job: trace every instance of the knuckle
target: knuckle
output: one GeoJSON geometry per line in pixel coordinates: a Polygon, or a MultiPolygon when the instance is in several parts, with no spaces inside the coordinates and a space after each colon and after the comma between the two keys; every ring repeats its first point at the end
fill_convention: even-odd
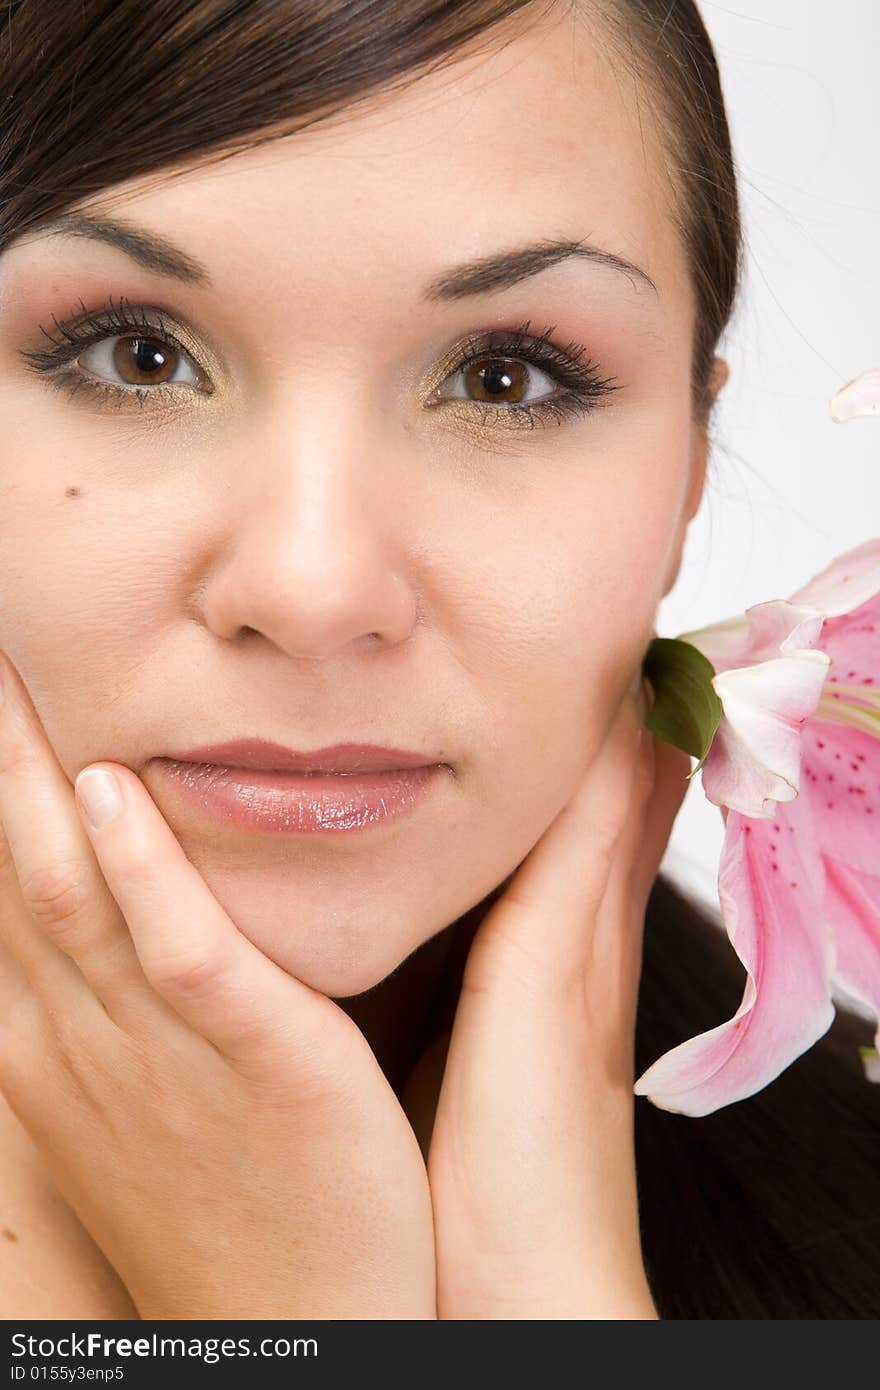
{"type": "Polygon", "coordinates": [[[224,955],[214,950],[211,955],[198,957],[190,953],[175,957],[168,957],[147,963],[144,967],[148,980],[160,993],[194,1001],[209,997],[216,992],[226,973],[226,961],[224,955]]]}
{"type": "Polygon", "coordinates": [[[47,1024],[51,1031],[52,1054],[57,1076],[62,1077],[65,1089],[83,1110],[98,1112],[105,1107],[108,1097],[114,1094],[119,1073],[117,1051],[114,1047],[112,1072],[105,1066],[102,1047],[94,1045],[97,1040],[91,1028],[84,1028],[82,1019],[69,1010],[50,1008],[47,1012],[47,1024]]]}
{"type": "Polygon", "coordinates": [[[628,826],[632,823],[633,807],[629,788],[624,777],[620,777],[612,790],[603,809],[601,820],[596,824],[593,837],[593,849],[596,854],[612,854],[628,826]]]}
{"type": "Polygon", "coordinates": [[[113,874],[115,881],[127,891],[132,893],[145,889],[153,891],[162,877],[162,867],[157,864],[155,856],[147,847],[139,845],[136,835],[132,834],[127,843],[119,848],[118,853],[114,853],[113,874]]]}
{"type": "Polygon", "coordinates": [[[595,861],[600,863],[611,859],[627,822],[627,807],[618,805],[611,809],[607,809],[601,823],[596,826],[591,836],[590,849],[595,861]]]}
{"type": "Polygon", "coordinates": [[[15,777],[28,773],[37,766],[39,756],[28,739],[16,737],[13,731],[13,735],[4,742],[0,741],[0,777],[9,775],[15,777]]]}
{"type": "Polygon", "coordinates": [[[89,875],[85,865],[77,861],[42,865],[22,876],[20,882],[22,898],[31,916],[43,927],[52,930],[63,929],[80,917],[89,899],[89,875]]]}

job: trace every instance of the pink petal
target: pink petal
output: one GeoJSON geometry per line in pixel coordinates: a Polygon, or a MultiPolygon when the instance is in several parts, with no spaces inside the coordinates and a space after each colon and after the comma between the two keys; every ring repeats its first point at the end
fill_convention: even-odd
{"type": "Polygon", "coordinates": [[[827,617],[837,616],[860,606],[880,591],[880,538],[874,538],[832,560],[828,566],[789,598],[791,603],[815,608],[827,617]]]}
{"type": "Polygon", "coordinates": [[[710,801],[750,817],[773,816],[771,802],[793,800],[800,785],[801,734],[804,723],[818,705],[829,663],[826,654],[807,648],[787,656],[719,673],[711,682],[722,703],[723,715],[702,770],[703,790],[710,801]]]}
{"type": "Polygon", "coordinates": [[[860,606],[845,614],[829,618],[825,622],[819,642],[820,647],[831,657],[832,664],[828,679],[830,684],[841,683],[850,687],[859,686],[868,694],[880,692],[880,592],[860,606]]]}
{"type": "Polygon", "coordinates": [[[784,600],[775,600],[751,606],[747,611],[751,643],[750,661],[755,662],[792,654],[796,651],[823,645],[819,640],[823,629],[824,617],[813,608],[796,605],[784,600]]]}
{"type": "Polygon", "coordinates": [[[752,643],[747,616],[741,615],[699,629],[679,634],[680,639],[693,645],[705,655],[717,672],[744,664],[749,658],[752,643]]]}
{"type": "Polygon", "coordinates": [[[727,807],[752,818],[774,818],[778,802],[794,799],[798,789],[783,777],[767,768],[752,757],[749,748],[722,715],[706,760],[701,770],[703,790],[708,800],[722,808],[727,807]]]}
{"type": "Polygon", "coordinates": [[[861,873],[880,873],[880,740],[858,729],[814,717],[805,726],[802,743],[802,790],[810,795],[816,837],[822,854],[861,873]]]}
{"type": "Polygon", "coordinates": [[[833,979],[847,991],[872,1009],[878,1021],[873,1045],[880,1051],[880,877],[874,874],[861,873],[825,855],[824,860],[827,879],[827,909],[835,939],[837,959],[833,979]]]}
{"type": "Polygon", "coordinates": [[[734,948],[747,973],[742,1003],[733,1018],[667,1051],[635,1081],[634,1094],[647,1096],[658,1108],[699,1117],[754,1094],[767,1085],[826,1032],[835,1017],[830,978],[835,964],[834,942],[823,909],[825,876],[814,833],[808,797],[802,794],[793,802],[777,806],[775,820],[756,820],[728,813],[718,881],[723,920],[734,948]]]}
{"type": "Polygon", "coordinates": [[[772,600],[749,607],[744,616],[679,635],[683,639],[697,647],[712,664],[717,673],[817,646],[823,626],[823,616],[812,607],[795,605],[786,600],[772,600]]]}

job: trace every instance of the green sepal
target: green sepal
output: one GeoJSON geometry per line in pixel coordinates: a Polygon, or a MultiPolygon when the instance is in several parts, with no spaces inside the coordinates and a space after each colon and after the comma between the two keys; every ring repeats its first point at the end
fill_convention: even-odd
{"type": "Polygon", "coordinates": [[[643,670],[653,689],[655,698],[653,706],[646,720],[646,727],[657,737],[697,758],[698,762],[689,775],[693,777],[704,763],[722,715],[722,705],[712,685],[715,669],[702,652],[682,639],[654,638],[648,648],[643,664],[643,670]]]}

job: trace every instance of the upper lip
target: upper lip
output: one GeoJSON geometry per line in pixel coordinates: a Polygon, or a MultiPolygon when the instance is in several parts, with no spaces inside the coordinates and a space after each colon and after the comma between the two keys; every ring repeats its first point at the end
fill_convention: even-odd
{"type": "Polygon", "coordinates": [[[300,752],[260,738],[248,738],[201,746],[184,752],[165,755],[169,760],[205,763],[255,770],[286,772],[330,772],[387,771],[433,765],[440,760],[429,755],[394,748],[350,742],[337,744],[307,752],[300,752]]]}

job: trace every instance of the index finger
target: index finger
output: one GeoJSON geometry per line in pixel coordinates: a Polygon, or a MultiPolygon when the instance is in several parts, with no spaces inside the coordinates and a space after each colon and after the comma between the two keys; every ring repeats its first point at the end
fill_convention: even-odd
{"type": "Polygon", "coordinates": [[[327,1019],[332,1012],[344,1028],[348,1018],[331,1000],[284,971],[244,936],[210,891],[200,873],[188,859],[138,776],[121,764],[93,765],[112,775],[121,793],[118,813],[98,827],[85,824],[111,893],[122,911],[147,980],[174,1009],[229,1059],[263,1071],[275,1061],[282,1059],[288,1071],[297,1059],[323,1065],[327,1060],[327,1019]]]}
{"type": "Polygon", "coordinates": [[[294,1046],[321,1055],[315,1020],[331,1002],[287,974],[241,934],[185,854],[140,779],[123,764],[94,764],[77,775],[77,789],[97,772],[109,772],[120,792],[119,813],[98,828],[89,823],[51,746],[24,685],[6,661],[0,657],[0,678],[8,696],[0,716],[0,810],[26,907],[50,939],[27,941],[29,923],[16,922],[12,940],[31,964],[33,985],[55,1006],[75,989],[79,1006],[97,998],[120,1027],[150,1010],[167,1012],[162,1001],[231,1059],[267,1062],[281,1050],[289,1066],[294,1046]]]}
{"type": "MultiPolygon", "coordinates": [[[[81,1013],[95,1006],[95,992],[87,975],[90,961],[102,969],[104,937],[124,930],[107,918],[119,916],[107,889],[90,894],[90,873],[101,878],[75,810],[71,785],[58,761],[26,690],[8,661],[0,658],[0,929],[3,945],[27,978],[33,994],[51,1007],[66,1007],[81,1013]],[[89,897],[88,929],[79,922],[78,907],[89,897]],[[81,952],[69,949],[82,936],[81,952]]],[[[128,946],[134,966],[137,960],[129,940],[128,946]]]]}

